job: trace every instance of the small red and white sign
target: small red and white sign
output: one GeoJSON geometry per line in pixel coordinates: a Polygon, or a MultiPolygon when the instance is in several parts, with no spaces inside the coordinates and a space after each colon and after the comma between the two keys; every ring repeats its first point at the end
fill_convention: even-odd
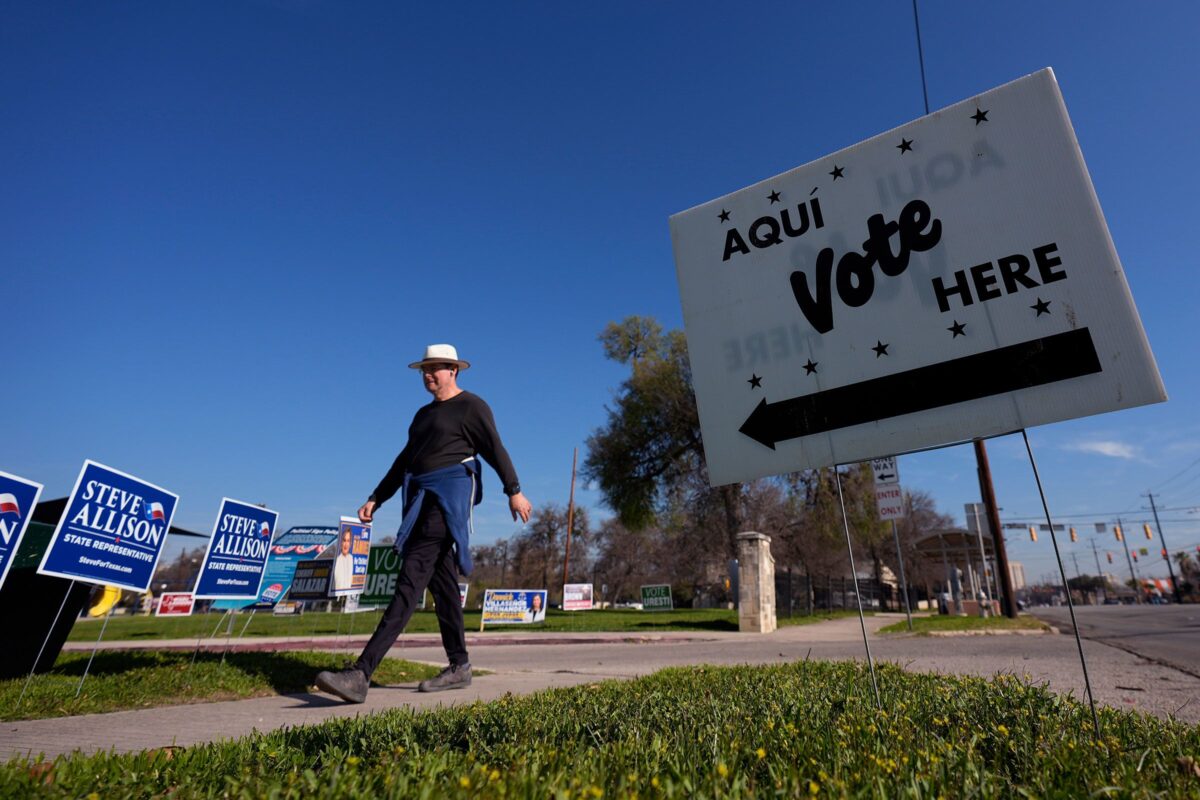
{"type": "Polygon", "coordinates": [[[877,484],[875,490],[878,514],[880,519],[884,521],[903,519],[906,515],[904,504],[903,492],[899,483],[877,484]]]}
{"type": "Polygon", "coordinates": [[[194,595],[189,592],[179,592],[175,593],[162,593],[156,616],[188,616],[192,614],[194,606],[194,595]]]}
{"type": "Polygon", "coordinates": [[[563,610],[568,611],[591,610],[593,606],[593,584],[588,583],[564,584],[564,595],[563,610]]]}

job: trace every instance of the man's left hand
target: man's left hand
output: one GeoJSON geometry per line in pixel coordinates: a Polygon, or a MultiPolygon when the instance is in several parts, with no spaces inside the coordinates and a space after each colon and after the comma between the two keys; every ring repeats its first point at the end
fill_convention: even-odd
{"type": "Polygon", "coordinates": [[[514,521],[520,518],[523,523],[527,523],[532,512],[532,506],[522,493],[519,492],[509,497],[509,507],[514,521]]]}

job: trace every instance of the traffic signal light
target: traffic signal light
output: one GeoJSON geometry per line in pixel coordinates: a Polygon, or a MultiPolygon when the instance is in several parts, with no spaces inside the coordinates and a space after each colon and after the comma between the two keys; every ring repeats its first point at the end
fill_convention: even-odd
{"type": "Polygon", "coordinates": [[[1148,540],[1152,540],[1153,537],[1151,527],[1148,523],[1144,523],[1144,531],[1145,535],[1148,540]]]}
{"type": "Polygon", "coordinates": [[[1073,527],[1069,528],[1070,539],[1073,543],[1078,541],[1078,537],[1076,529],[1073,527]]]}
{"type": "Polygon", "coordinates": [[[1029,528],[1030,538],[1031,542],[1037,542],[1038,540],[1036,527],[1031,525],[1029,528]]]}
{"type": "Polygon", "coordinates": [[[1132,561],[1136,563],[1138,560],[1138,555],[1136,551],[1131,550],[1130,552],[1132,559],[1132,561]]]}
{"type": "Polygon", "coordinates": [[[1114,525],[1114,533],[1116,541],[1123,542],[1123,535],[1122,530],[1120,525],[1114,525]]]}
{"type": "Polygon", "coordinates": [[[1168,557],[1167,549],[1166,548],[1162,548],[1161,552],[1164,560],[1169,560],[1168,557]]]}
{"type": "Polygon", "coordinates": [[[1113,563],[1113,557],[1111,552],[1106,552],[1107,561],[1109,564],[1113,563]]]}

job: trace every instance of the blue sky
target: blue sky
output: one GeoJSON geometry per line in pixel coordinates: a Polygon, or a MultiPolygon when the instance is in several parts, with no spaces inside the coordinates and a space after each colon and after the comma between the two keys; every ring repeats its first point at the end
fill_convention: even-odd
{"type": "MultiPolygon", "coordinates": [[[[238,3],[4,4],[1,20],[0,239],[8,370],[0,417],[6,421],[0,468],[42,482],[48,498],[67,494],[85,457],[97,460],[180,493],[177,525],[208,532],[222,496],[269,504],[285,525],[330,523],[359,506],[401,446],[412,412],[428,398],[408,364],[431,342],[450,341],[474,364],[462,383],[489,400],[532,502],[567,502],[572,452],[599,423],[623,371],[604,360],[595,337],[608,321],[639,313],[682,326],[667,217],[919,117],[923,110],[911,5],[907,2],[809,3],[402,4],[264,1],[238,3]]],[[[936,109],[1047,66],[1054,68],[1169,395],[1168,403],[1031,430],[1053,513],[1081,525],[1080,566],[1093,565],[1086,522],[1149,519],[1142,493],[1158,491],[1171,548],[1200,545],[1200,428],[1193,334],[1197,298],[1196,211],[1200,8],[1193,3],[942,3],[920,4],[930,104],[936,109]]],[[[955,517],[979,495],[969,446],[901,458],[904,484],[929,491],[955,517]]],[[[990,452],[1002,517],[1013,521],[1041,513],[1020,436],[992,441],[990,452]]],[[[514,532],[493,474],[477,526],[479,542],[514,532]]],[[[1034,579],[1052,570],[1049,544],[1014,535],[1010,551],[1034,579]]],[[[382,530],[399,522],[395,503],[379,515],[382,530]]],[[[598,494],[583,488],[577,498],[603,513],[598,494]]]]}

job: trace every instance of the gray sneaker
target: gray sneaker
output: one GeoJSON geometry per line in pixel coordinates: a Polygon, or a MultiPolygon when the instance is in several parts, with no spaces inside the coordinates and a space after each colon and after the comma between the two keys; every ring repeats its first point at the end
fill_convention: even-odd
{"type": "Polygon", "coordinates": [[[349,668],[339,672],[325,671],[319,672],[315,680],[317,687],[329,693],[333,694],[350,703],[363,703],[367,694],[369,682],[364,673],[357,669],[349,668]]]}
{"type": "Polygon", "coordinates": [[[460,689],[470,685],[472,678],[471,664],[467,663],[459,665],[450,665],[435,677],[419,682],[418,691],[423,692],[434,692],[452,689],[460,689]]]}

